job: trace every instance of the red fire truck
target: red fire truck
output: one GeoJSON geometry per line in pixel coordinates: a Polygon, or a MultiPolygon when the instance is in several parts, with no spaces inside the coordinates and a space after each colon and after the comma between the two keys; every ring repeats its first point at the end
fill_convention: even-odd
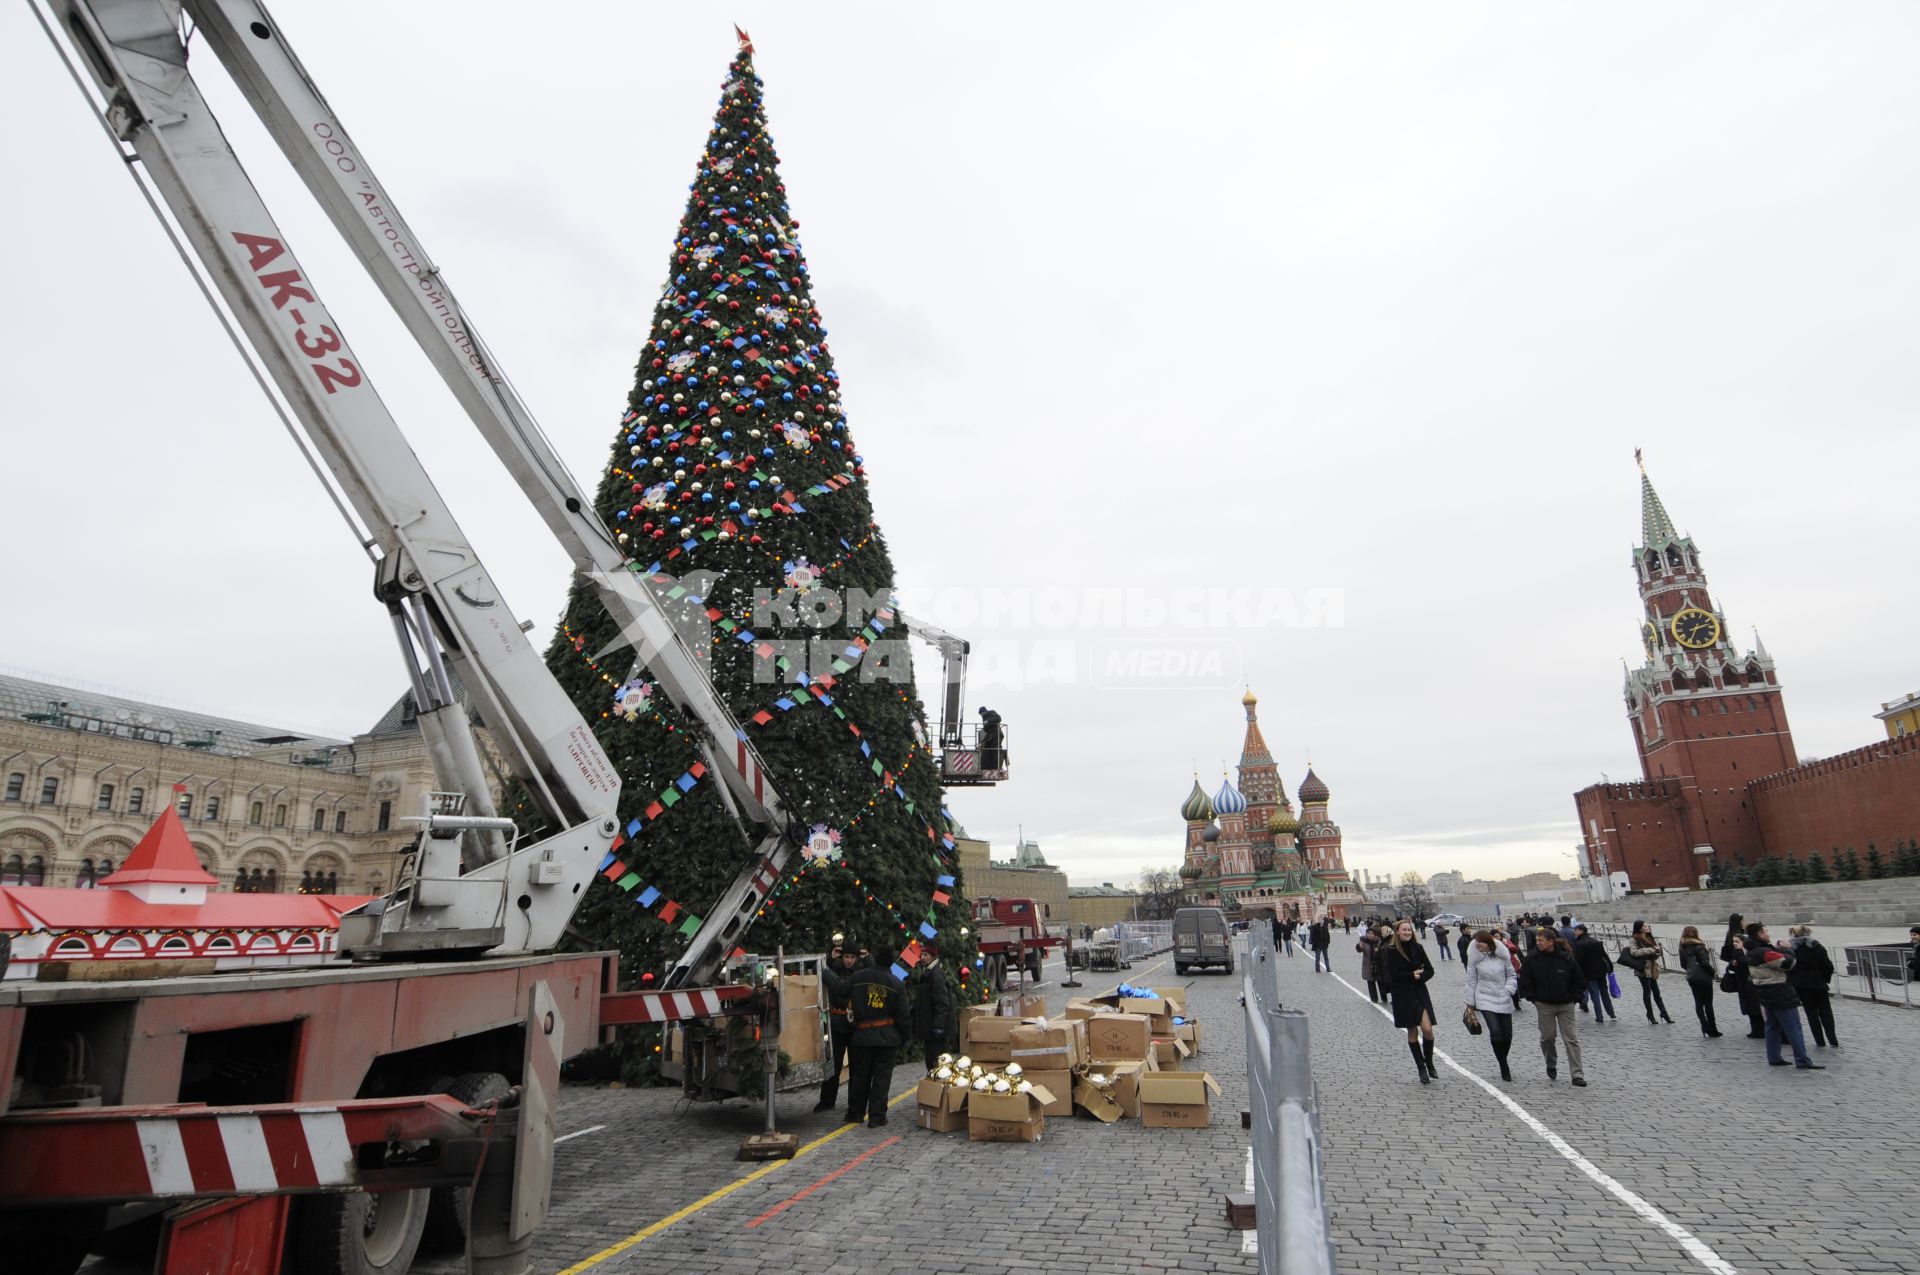
{"type": "Polygon", "coordinates": [[[974,902],[975,926],[979,949],[985,962],[984,971],[995,991],[1003,990],[1010,970],[1018,977],[1023,968],[1027,978],[1039,980],[1048,951],[1065,944],[1066,939],[1048,933],[1049,906],[1029,898],[982,898],[974,902]]]}

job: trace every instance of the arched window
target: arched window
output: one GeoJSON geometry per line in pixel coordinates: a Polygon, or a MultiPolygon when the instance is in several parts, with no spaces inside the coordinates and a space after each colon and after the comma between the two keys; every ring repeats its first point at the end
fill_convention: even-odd
{"type": "Polygon", "coordinates": [[[278,892],[278,875],[276,869],[268,868],[265,873],[264,888],[265,893],[273,894],[278,892]]]}
{"type": "Polygon", "coordinates": [[[264,803],[256,801],[250,805],[248,824],[258,826],[263,822],[264,803]]]}
{"type": "Polygon", "coordinates": [[[43,779],[39,804],[47,806],[58,804],[59,778],[50,776],[43,779]]]}
{"type": "Polygon", "coordinates": [[[193,796],[189,793],[180,793],[176,800],[176,806],[179,816],[182,820],[191,819],[193,806],[193,796]]]}
{"type": "Polygon", "coordinates": [[[71,956],[86,956],[89,952],[89,948],[84,939],[69,937],[61,941],[54,950],[54,955],[71,956]]]}
{"type": "Polygon", "coordinates": [[[262,869],[255,867],[247,877],[247,893],[261,893],[265,892],[262,869]]]}
{"type": "Polygon", "coordinates": [[[1667,561],[1669,566],[1676,571],[1683,570],[1684,560],[1678,548],[1670,545],[1667,551],[1667,561]]]}
{"type": "Polygon", "coordinates": [[[95,888],[95,868],[93,860],[89,858],[83,858],[76,872],[75,887],[82,889],[90,889],[95,888]]]}
{"type": "Polygon", "coordinates": [[[30,886],[42,886],[45,882],[45,864],[42,856],[34,855],[27,863],[25,870],[24,884],[30,886]]]}
{"type": "Polygon", "coordinates": [[[214,796],[207,799],[205,812],[203,818],[209,822],[217,822],[220,816],[221,802],[219,797],[214,796]]]}
{"type": "Polygon", "coordinates": [[[5,800],[11,802],[22,801],[26,776],[20,772],[13,772],[8,775],[5,790],[5,800]]]}
{"type": "Polygon", "coordinates": [[[122,936],[114,941],[108,949],[109,953],[126,955],[142,953],[144,949],[138,939],[131,936],[122,936]]]}
{"type": "Polygon", "coordinates": [[[326,813],[324,809],[316,807],[313,813],[312,830],[316,832],[324,832],[326,823],[326,813]]]}
{"type": "Polygon", "coordinates": [[[334,827],[334,832],[338,835],[346,832],[346,812],[342,810],[335,812],[334,827]]]}
{"type": "Polygon", "coordinates": [[[179,936],[173,936],[166,939],[159,949],[161,953],[188,953],[191,949],[187,940],[179,936]]]}
{"type": "Polygon", "coordinates": [[[130,790],[128,802],[128,814],[143,814],[144,798],[144,788],[136,787],[130,790]]]}
{"type": "Polygon", "coordinates": [[[1645,559],[1645,566],[1646,574],[1650,577],[1658,576],[1661,572],[1661,561],[1657,552],[1649,551],[1645,559]]]}
{"type": "Polygon", "coordinates": [[[24,862],[22,856],[15,854],[8,856],[0,866],[0,886],[17,886],[23,884],[24,862]]]}
{"type": "Polygon", "coordinates": [[[109,858],[101,858],[98,863],[96,871],[98,879],[103,880],[114,872],[114,861],[109,858]]]}
{"type": "Polygon", "coordinates": [[[302,934],[295,939],[291,946],[291,950],[298,952],[303,951],[312,951],[316,949],[316,942],[311,934],[302,934]]]}
{"type": "Polygon", "coordinates": [[[248,951],[253,952],[272,952],[276,946],[276,941],[273,935],[265,933],[255,935],[249,945],[248,951]]]}
{"type": "Polygon", "coordinates": [[[115,793],[115,785],[111,783],[102,783],[98,785],[96,797],[96,810],[104,812],[112,812],[115,793]]]}
{"type": "Polygon", "coordinates": [[[283,804],[276,805],[273,826],[277,828],[284,828],[287,823],[287,806],[283,804]]]}
{"type": "Polygon", "coordinates": [[[236,945],[231,936],[222,934],[214,937],[209,943],[206,950],[209,954],[220,953],[232,953],[236,951],[236,945]]]}
{"type": "Polygon", "coordinates": [[[248,872],[244,867],[236,870],[233,889],[237,893],[251,893],[248,872]]]}

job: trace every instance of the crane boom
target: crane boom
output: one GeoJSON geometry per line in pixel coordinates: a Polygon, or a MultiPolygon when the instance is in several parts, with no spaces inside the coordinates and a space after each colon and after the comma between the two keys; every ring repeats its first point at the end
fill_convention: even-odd
{"type": "Polygon", "coordinates": [[[230,71],[248,101],[553,534],[620,624],[622,635],[680,710],[756,851],[668,977],[672,986],[712,977],[794,851],[790,819],[751,746],[650,590],[634,572],[453,298],[447,285],[260,4],[245,0],[45,0],[55,29],[99,90],[94,104],[129,162],[137,161],[249,350],[357,517],[376,562],[376,594],[392,613],[438,776],[479,811],[431,815],[414,879],[358,919],[381,951],[448,949],[523,951],[552,946],[618,836],[619,777],[579,712],[532,647],[234,155],[188,69],[183,12],[230,71]],[[528,846],[507,847],[512,822],[494,817],[471,724],[453,692],[450,663],[475,698],[503,755],[559,829],[528,846]]]}

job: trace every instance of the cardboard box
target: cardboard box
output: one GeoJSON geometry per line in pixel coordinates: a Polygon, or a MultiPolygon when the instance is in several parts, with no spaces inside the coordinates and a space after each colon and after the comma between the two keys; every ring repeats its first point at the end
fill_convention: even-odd
{"type": "Polygon", "coordinates": [[[1157,1072],[1142,1075],[1137,1079],[1142,1122],[1147,1128],[1204,1128],[1210,1125],[1210,1097],[1222,1091],[1207,1072],[1157,1072]]]}
{"type": "Polygon", "coordinates": [[[1025,1025],[1022,1020],[1010,1018],[977,1016],[968,1021],[964,1029],[963,1052],[971,1057],[975,1062],[1004,1064],[1013,1060],[1012,1047],[1012,1035],[1015,1030],[1025,1025]]]}
{"type": "Polygon", "coordinates": [[[1024,1142],[1039,1141],[1044,1131],[1045,1109],[1055,1103],[1055,1095],[1043,1086],[1036,1084],[1029,1093],[992,1094],[974,1091],[967,1102],[969,1141],[1024,1142]]]}
{"type": "Polygon", "coordinates": [[[1151,1049],[1151,1019],[1139,1015],[1112,1013],[1086,1018],[1090,1057],[1093,1062],[1136,1060],[1147,1057],[1151,1049]]]}
{"type": "Polygon", "coordinates": [[[1126,1114],[1111,1087],[1094,1086],[1083,1074],[1074,1078],[1072,1103],[1075,1108],[1104,1123],[1115,1123],[1126,1114]]]}
{"type": "Polygon", "coordinates": [[[1157,1072],[1157,1064],[1150,1058],[1145,1060],[1113,1063],[1108,1066],[1114,1081],[1112,1093],[1123,1115],[1128,1118],[1139,1118],[1141,1111],[1138,1084],[1140,1078],[1145,1074],[1157,1072]]]}
{"type": "Polygon", "coordinates": [[[1183,987],[1169,988],[1156,988],[1149,989],[1157,996],[1168,1003],[1174,1014],[1184,1016],[1187,1008],[1187,989],[1183,987]]]}
{"type": "Polygon", "coordinates": [[[795,1064],[820,1062],[823,1057],[823,1031],[821,1025],[821,994],[819,977],[811,975],[788,975],[781,980],[780,990],[782,1023],[780,1035],[780,1047],[795,1064]]]}
{"type": "Polygon", "coordinates": [[[961,1038],[965,1039],[968,1022],[977,1017],[992,1017],[998,1014],[998,1002],[987,1002],[985,1003],[965,1006],[959,1009],[957,1017],[961,1038]]]}
{"type": "Polygon", "coordinates": [[[1190,1055],[1196,1055],[1201,1052],[1201,1041],[1200,1022],[1195,1019],[1188,1019],[1175,1027],[1175,1037],[1187,1045],[1190,1055]]]}
{"type": "Polygon", "coordinates": [[[958,1131],[967,1127],[968,1119],[965,1109],[971,1091],[929,1077],[920,1081],[917,1090],[917,1122],[919,1127],[938,1132],[958,1131]]]}
{"type": "Polygon", "coordinates": [[[1153,1055],[1161,1070],[1178,1071],[1191,1052],[1184,1042],[1173,1036],[1157,1036],[1153,1038],[1153,1055]]]}
{"type": "Polygon", "coordinates": [[[1062,1017],[1068,1020],[1082,1020],[1106,1011],[1108,1008],[1086,998],[1071,998],[1062,1012],[1062,1017]]]}
{"type": "Polygon", "coordinates": [[[1011,1034],[1011,1061],[1019,1063],[1026,1070],[1047,1070],[1068,1071],[1085,1060],[1080,1049],[1081,1035],[1070,1025],[1062,1023],[1044,1026],[1026,1025],[1016,1028],[1011,1034]]]}
{"type": "Polygon", "coordinates": [[[1012,1018],[1028,1018],[1046,1015],[1045,996],[1030,994],[1014,997],[1003,997],[1000,1003],[1000,1016],[1012,1018]]]}
{"type": "Polygon", "coordinates": [[[1095,999],[1095,1003],[1105,1008],[1116,1012],[1147,1017],[1152,1023],[1150,1030],[1155,1034],[1171,1035],[1173,1010],[1167,1001],[1158,996],[1123,997],[1115,993],[1095,999]]]}
{"type": "Polygon", "coordinates": [[[1053,1098],[1041,1108],[1044,1115],[1051,1116],[1071,1117],[1073,1110],[1073,1095],[1074,1075],[1072,1071],[1063,1069],[1038,1071],[1030,1069],[1023,1071],[1023,1077],[1033,1083],[1036,1092],[1044,1089],[1053,1098]]]}

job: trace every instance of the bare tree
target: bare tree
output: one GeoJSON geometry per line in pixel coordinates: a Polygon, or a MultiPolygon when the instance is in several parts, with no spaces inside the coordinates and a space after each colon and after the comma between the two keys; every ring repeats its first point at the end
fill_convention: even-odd
{"type": "Polygon", "coordinates": [[[1411,871],[1402,874],[1401,883],[1395,895],[1395,904],[1398,915],[1418,921],[1432,914],[1436,909],[1434,899],[1421,874],[1411,871]]]}
{"type": "Polygon", "coordinates": [[[1139,912],[1142,920],[1169,920],[1182,904],[1185,884],[1175,868],[1151,869],[1140,874],[1136,884],[1136,892],[1140,895],[1139,912]]]}

